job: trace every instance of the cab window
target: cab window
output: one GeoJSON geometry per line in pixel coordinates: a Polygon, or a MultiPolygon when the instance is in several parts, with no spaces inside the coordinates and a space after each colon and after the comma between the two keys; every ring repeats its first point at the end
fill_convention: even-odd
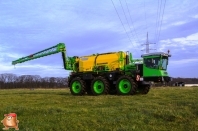
{"type": "Polygon", "coordinates": [[[146,67],[150,68],[159,69],[160,63],[160,57],[155,57],[157,58],[144,58],[144,62],[146,67]]]}

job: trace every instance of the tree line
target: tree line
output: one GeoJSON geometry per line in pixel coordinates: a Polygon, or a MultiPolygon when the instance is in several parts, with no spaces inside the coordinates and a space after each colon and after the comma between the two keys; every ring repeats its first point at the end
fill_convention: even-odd
{"type": "MultiPolygon", "coordinates": [[[[18,76],[14,74],[4,73],[6,74],[0,74],[0,89],[6,89],[23,88],[28,88],[32,89],[37,88],[64,88],[68,87],[67,81],[67,77],[43,77],[43,78],[38,75],[24,75],[18,76]]],[[[183,82],[186,84],[198,84],[198,78],[183,78],[177,77],[179,78],[173,78],[173,80],[165,85],[165,86],[172,86],[177,82],[183,82]]],[[[160,83],[157,83],[153,86],[164,86],[164,84],[160,83]]]]}
{"type": "Polygon", "coordinates": [[[180,82],[184,82],[186,84],[198,84],[198,78],[183,78],[177,77],[179,78],[173,78],[172,82],[170,83],[180,82]]]}
{"type": "Polygon", "coordinates": [[[23,88],[28,88],[32,89],[37,88],[66,88],[67,86],[67,78],[59,77],[43,77],[43,78],[38,75],[24,75],[18,76],[14,74],[6,73],[4,74],[0,74],[0,89],[6,89],[23,88]]]}
{"type": "Polygon", "coordinates": [[[175,86],[176,83],[184,83],[184,85],[187,84],[198,84],[198,78],[184,78],[176,77],[178,78],[173,78],[171,79],[173,80],[168,83],[156,83],[152,85],[157,87],[161,86],[175,86]]]}

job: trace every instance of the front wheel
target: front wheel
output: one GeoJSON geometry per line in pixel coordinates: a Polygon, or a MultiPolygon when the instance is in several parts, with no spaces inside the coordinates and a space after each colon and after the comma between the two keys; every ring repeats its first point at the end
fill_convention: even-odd
{"type": "Polygon", "coordinates": [[[70,84],[70,91],[72,95],[84,95],[85,93],[85,86],[86,88],[85,82],[78,77],[77,77],[73,79],[70,84]]]}
{"type": "Polygon", "coordinates": [[[131,77],[124,75],[126,76],[122,76],[117,80],[116,85],[117,94],[120,95],[127,95],[134,94],[136,90],[136,84],[135,84],[133,79],[131,77]]]}

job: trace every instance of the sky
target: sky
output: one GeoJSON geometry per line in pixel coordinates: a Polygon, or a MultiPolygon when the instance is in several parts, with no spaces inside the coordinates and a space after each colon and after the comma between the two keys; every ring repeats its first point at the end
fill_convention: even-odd
{"type": "Polygon", "coordinates": [[[90,55],[96,53],[101,53],[119,51],[130,51],[133,55],[134,58],[140,58],[141,54],[145,53],[145,44],[147,39],[146,35],[148,31],[148,40],[150,44],[150,52],[167,52],[169,49],[172,56],[169,58],[168,73],[172,77],[198,78],[198,5],[197,0],[140,0],[136,1],[132,0],[93,0],[89,1],[81,0],[27,0],[19,0],[15,1],[11,0],[0,0],[0,74],[6,73],[10,73],[18,75],[39,75],[42,77],[67,77],[70,71],[64,70],[61,55],[61,53],[56,54],[19,64],[14,66],[11,64],[14,60],[53,46],[59,43],[65,43],[68,56],[77,56],[90,55]]]}

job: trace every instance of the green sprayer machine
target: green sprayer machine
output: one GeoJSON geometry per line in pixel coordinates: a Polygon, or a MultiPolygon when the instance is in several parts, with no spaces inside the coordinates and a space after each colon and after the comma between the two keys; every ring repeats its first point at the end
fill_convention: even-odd
{"type": "Polygon", "coordinates": [[[150,91],[151,82],[168,82],[172,79],[168,75],[167,71],[168,60],[171,55],[162,52],[143,54],[141,59],[133,59],[132,55],[129,51],[125,52],[121,51],[115,52],[109,52],[105,53],[95,54],[84,56],[71,56],[73,57],[66,56],[66,47],[64,43],[60,43],[54,46],[38,52],[18,59],[14,61],[12,61],[12,65],[14,65],[46,56],[54,54],[61,52],[62,54],[63,65],[65,70],[71,70],[70,74],[68,77],[68,84],[70,91],[72,95],[84,95],[86,94],[91,95],[114,94],[123,95],[146,94],[150,91]]]}

